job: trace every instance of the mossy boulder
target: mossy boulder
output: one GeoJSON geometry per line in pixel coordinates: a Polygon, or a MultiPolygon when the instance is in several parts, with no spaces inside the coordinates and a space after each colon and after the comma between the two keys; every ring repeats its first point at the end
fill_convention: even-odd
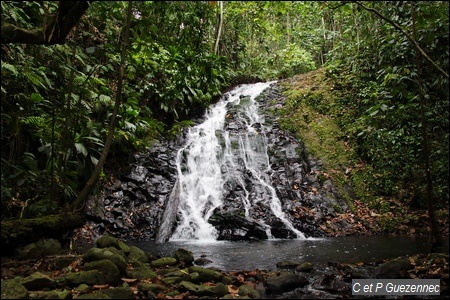
{"type": "Polygon", "coordinates": [[[173,266],[177,264],[177,259],[173,257],[164,257],[151,261],[150,266],[159,268],[157,267],[173,266]]]}
{"type": "Polygon", "coordinates": [[[153,283],[140,282],[137,286],[138,290],[144,293],[145,294],[147,294],[149,291],[155,294],[157,294],[165,291],[166,289],[166,287],[162,285],[153,283]]]}
{"type": "Polygon", "coordinates": [[[285,291],[289,291],[299,287],[302,287],[308,284],[310,282],[303,276],[299,275],[294,272],[288,271],[282,271],[280,272],[273,273],[268,276],[266,280],[267,290],[272,293],[277,293],[285,291]]]}
{"type": "Polygon", "coordinates": [[[2,280],[1,283],[1,299],[28,299],[28,291],[26,287],[19,283],[13,280],[2,280]]]}
{"type": "Polygon", "coordinates": [[[193,273],[195,272],[199,274],[199,280],[205,282],[213,281],[216,282],[221,282],[221,280],[223,276],[221,272],[210,269],[203,268],[198,266],[193,266],[189,268],[189,273],[193,273]]]}
{"type": "Polygon", "coordinates": [[[129,248],[130,250],[128,255],[127,256],[127,260],[130,261],[138,261],[146,263],[154,259],[151,253],[147,253],[135,246],[130,246],[129,248]]]}
{"type": "Polygon", "coordinates": [[[183,292],[183,291],[187,291],[192,295],[194,295],[200,297],[207,297],[214,298],[221,297],[217,295],[217,290],[216,286],[195,284],[187,281],[182,281],[178,286],[179,290],[183,292]]]}
{"type": "Polygon", "coordinates": [[[308,273],[312,271],[313,269],[313,264],[309,262],[303,262],[294,269],[298,272],[303,272],[308,273]]]}
{"type": "Polygon", "coordinates": [[[187,267],[192,266],[194,261],[194,257],[192,252],[188,250],[181,248],[180,248],[175,251],[174,258],[176,258],[179,264],[181,264],[187,267]]]}
{"type": "Polygon", "coordinates": [[[104,235],[97,239],[96,244],[97,244],[97,248],[106,248],[113,247],[119,250],[123,251],[124,255],[130,253],[130,246],[118,239],[114,237],[108,235],[104,235]]]}
{"type": "Polygon", "coordinates": [[[127,266],[127,262],[123,255],[123,252],[118,252],[121,251],[113,247],[106,248],[92,248],[87,251],[82,257],[83,262],[87,262],[99,260],[104,259],[108,259],[112,261],[117,267],[121,273],[121,274],[125,274],[125,271],[127,266]]]}
{"type": "Polygon", "coordinates": [[[64,284],[70,287],[75,287],[81,284],[94,285],[102,285],[106,284],[105,276],[99,271],[97,270],[89,270],[87,271],[82,271],[78,272],[70,273],[64,276],[64,284]]]}
{"type": "Polygon", "coordinates": [[[82,268],[82,269],[87,271],[90,270],[98,270],[104,275],[106,283],[110,284],[111,285],[116,285],[120,283],[120,272],[116,265],[110,260],[108,259],[103,259],[99,260],[86,263],[82,268]]]}
{"type": "Polygon", "coordinates": [[[56,285],[54,280],[48,276],[44,274],[39,272],[36,272],[31,275],[21,279],[20,282],[23,286],[29,290],[36,290],[42,288],[55,288],[55,284],[56,285]]]}

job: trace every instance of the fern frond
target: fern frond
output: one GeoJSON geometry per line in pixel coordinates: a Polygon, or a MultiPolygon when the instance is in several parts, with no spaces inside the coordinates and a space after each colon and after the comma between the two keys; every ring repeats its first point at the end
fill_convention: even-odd
{"type": "Polygon", "coordinates": [[[18,72],[15,66],[4,62],[2,60],[1,65],[2,70],[4,69],[9,71],[15,75],[15,77],[18,73],[18,72]]]}
{"type": "Polygon", "coordinates": [[[23,155],[22,160],[23,164],[31,171],[33,172],[37,172],[39,171],[38,168],[37,161],[35,157],[32,153],[26,152],[23,155]]]}
{"type": "Polygon", "coordinates": [[[20,118],[20,122],[23,124],[32,126],[37,128],[42,127],[44,127],[46,123],[46,119],[42,117],[38,116],[25,116],[20,118]]]}

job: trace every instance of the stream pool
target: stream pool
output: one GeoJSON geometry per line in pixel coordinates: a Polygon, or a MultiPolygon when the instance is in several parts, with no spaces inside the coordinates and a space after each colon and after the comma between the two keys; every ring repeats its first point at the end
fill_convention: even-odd
{"type": "MultiPolygon", "coordinates": [[[[312,263],[317,267],[324,266],[329,262],[344,263],[369,262],[375,262],[404,255],[424,253],[428,253],[430,248],[429,238],[425,237],[353,236],[349,237],[326,238],[320,239],[277,239],[258,241],[197,241],[189,240],[170,241],[166,243],[156,243],[152,241],[128,241],[128,245],[134,245],[156,256],[172,256],[177,248],[182,248],[192,251],[195,259],[204,256],[213,262],[204,267],[215,267],[225,271],[252,270],[256,269],[265,270],[275,270],[277,262],[284,260],[291,260],[303,262],[308,261],[312,263]]],[[[448,238],[445,248],[448,253],[448,238]]]]}

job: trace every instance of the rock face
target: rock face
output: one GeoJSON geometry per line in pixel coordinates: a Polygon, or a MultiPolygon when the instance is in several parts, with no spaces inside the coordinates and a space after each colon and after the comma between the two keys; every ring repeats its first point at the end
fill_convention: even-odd
{"type": "Polygon", "coordinates": [[[86,209],[89,231],[81,232],[81,235],[90,235],[94,238],[106,233],[128,239],[139,240],[145,240],[154,239],[163,214],[166,203],[175,185],[177,173],[175,162],[177,150],[182,144],[184,138],[180,136],[177,140],[161,140],[154,143],[151,149],[146,152],[138,153],[134,156],[134,160],[130,173],[122,178],[113,180],[102,194],[88,197],[86,209]]]}
{"type": "MultiPolygon", "coordinates": [[[[138,240],[156,239],[160,225],[165,222],[166,231],[159,241],[165,242],[176,225],[176,206],[165,209],[176,194],[177,179],[176,156],[186,137],[184,133],[174,140],[159,140],[146,152],[136,154],[129,174],[113,181],[109,187],[102,194],[90,197],[86,206],[86,213],[90,221],[81,235],[93,234],[93,238],[102,234],[108,234],[125,239],[138,240]]],[[[269,155],[270,179],[287,219],[306,236],[321,237],[326,236],[320,226],[327,216],[335,217],[334,207],[343,206],[330,182],[321,183],[316,176],[321,164],[315,161],[307,152],[301,141],[280,129],[275,111],[284,104],[284,99],[277,84],[273,84],[256,99],[260,110],[264,116],[264,123],[255,123],[251,125],[258,132],[264,133],[267,138],[267,151],[269,155]]],[[[259,219],[270,226],[272,235],[276,238],[295,238],[294,234],[266,207],[255,205],[251,206],[248,217],[243,217],[244,209],[241,199],[245,190],[241,183],[229,179],[223,186],[224,204],[216,210],[209,221],[219,231],[219,239],[232,240],[246,240],[267,238],[264,227],[260,224],[259,219]]],[[[230,134],[231,144],[236,143],[240,132],[246,128],[235,112],[239,108],[230,106],[225,125],[230,134]]],[[[245,175],[244,182],[246,191],[250,192],[252,197],[258,197],[258,190],[252,186],[252,174],[245,172],[245,166],[239,166],[245,175]]],[[[240,102],[245,104],[245,98],[240,102]]],[[[193,120],[198,123],[203,120],[193,120]]],[[[228,172],[225,167],[222,172],[228,172]]]]}
{"type": "Polygon", "coordinates": [[[236,211],[219,211],[211,216],[209,221],[218,231],[218,240],[257,240],[266,239],[267,237],[264,227],[260,225],[257,221],[238,215],[236,211]]]}

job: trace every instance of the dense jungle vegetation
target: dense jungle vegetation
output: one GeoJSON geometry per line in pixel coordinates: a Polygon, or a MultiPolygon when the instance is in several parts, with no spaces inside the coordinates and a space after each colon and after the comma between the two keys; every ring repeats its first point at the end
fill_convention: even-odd
{"type": "MultiPolygon", "coordinates": [[[[313,154],[322,159],[326,176],[330,176],[339,186],[353,185],[353,193],[342,193],[350,202],[358,200],[383,213],[402,207],[427,209],[432,233],[437,241],[439,234],[436,213],[447,207],[449,198],[449,98],[448,77],[449,55],[449,3],[445,1],[190,1],[90,1],[2,1],[1,68],[1,220],[23,219],[79,210],[90,193],[95,193],[114,173],[131,161],[133,153],[149,147],[155,139],[173,136],[191,124],[190,118],[201,113],[227,89],[239,83],[285,79],[285,93],[288,98],[287,109],[281,112],[283,119],[282,126],[298,134],[313,154]],[[317,80],[309,86],[295,85],[296,76],[307,73],[317,80]]],[[[387,215],[386,228],[395,227],[395,217],[387,215]]]]}

